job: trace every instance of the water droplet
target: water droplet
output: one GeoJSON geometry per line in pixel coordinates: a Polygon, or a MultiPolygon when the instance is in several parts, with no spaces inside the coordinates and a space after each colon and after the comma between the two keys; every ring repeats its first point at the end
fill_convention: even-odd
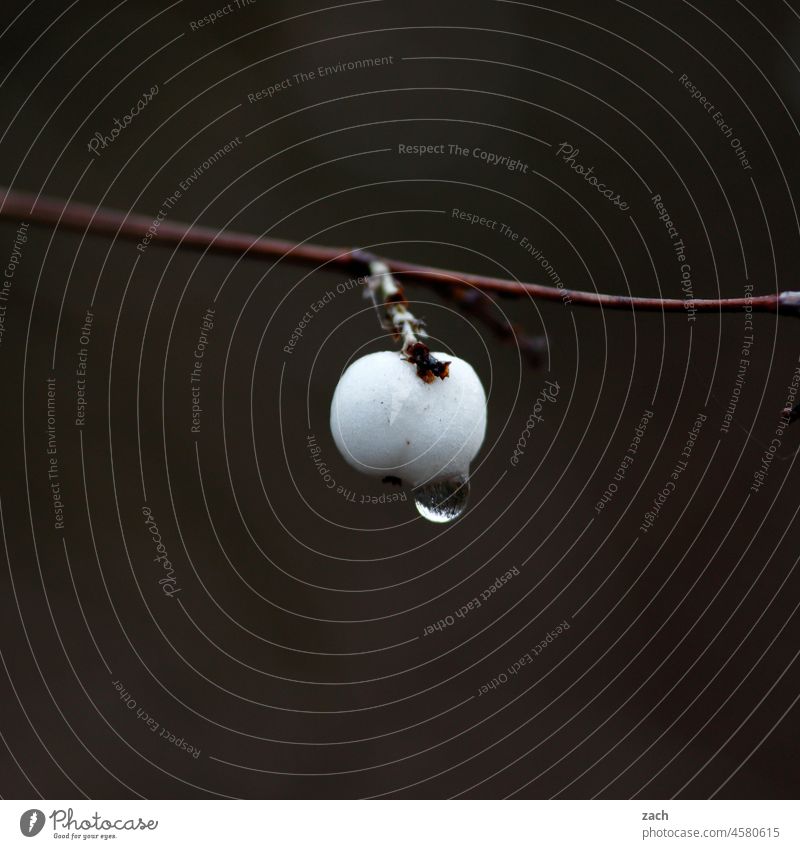
{"type": "Polygon", "coordinates": [[[466,477],[457,477],[429,482],[413,490],[413,494],[415,505],[420,515],[431,522],[442,523],[453,521],[463,514],[466,508],[469,495],[469,483],[466,477]]]}

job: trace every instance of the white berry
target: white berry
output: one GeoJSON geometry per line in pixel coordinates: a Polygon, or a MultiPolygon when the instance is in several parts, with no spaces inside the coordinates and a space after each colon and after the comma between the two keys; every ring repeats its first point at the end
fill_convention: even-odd
{"type": "Polygon", "coordinates": [[[347,368],[336,387],[331,406],[331,430],[338,449],[349,464],[363,473],[381,478],[394,477],[415,487],[435,481],[459,478],[466,481],[470,464],[480,449],[486,430],[486,396],[479,378],[471,366],[459,357],[436,352],[431,356],[450,363],[447,378],[424,380],[418,375],[416,367],[399,352],[385,351],[367,355],[355,361],[347,368]]]}

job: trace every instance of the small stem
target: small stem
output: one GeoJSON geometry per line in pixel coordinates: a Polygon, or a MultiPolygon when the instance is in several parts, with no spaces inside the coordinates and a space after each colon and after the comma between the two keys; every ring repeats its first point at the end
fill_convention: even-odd
{"type": "MultiPolygon", "coordinates": [[[[472,287],[485,291],[599,308],[646,311],[714,313],[743,311],[766,312],[800,316],[800,292],[788,291],[746,298],[698,299],[635,297],[565,289],[429,267],[401,261],[380,258],[354,248],[337,248],[311,244],[301,244],[239,232],[192,225],[164,220],[158,226],[152,241],[159,243],[232,254],[274,258],[291,262],[361,269],[375,261],[382,262],[392,274],[402,274],[405,280],[434,287],[472,287]]],[[[59,226],[67,229],[135,240],[140,240],[147,235],[154,219],[138,214],[30,194],[0,187],[0,218],[28,220],[33,223],[59,226]]]]}
{"type": "Polygon", "coordinates": [[[366,279],[367,291],[380,314],[382,308],[386,316],[385,328],[402,341],[402,350],[418,342],[420,337],[428,337],[422,324],[409,309],[402,287],[397,284],[388,267],[383,261],[375,260],[369,264],[369,275],[366,279]]]}
{"type": "Polygon", "coordinates": [[[386,264],[380,260],[374,260],[369,263],[369,275],[366,279],[367,292],[371,297],[377,309],[385,311],[387,327],[395,337],[401,340],[401,350],[407,361],[416,367],[417,375],[427,383],[432,383],[437,376],[442,380],[449,376],[449,362],[442,362],[435,358],[426,344],[419,337],[427,338],[427,334],[421,321],[416,318],[410,310],[402,287],[397,283],[386,264]]]}

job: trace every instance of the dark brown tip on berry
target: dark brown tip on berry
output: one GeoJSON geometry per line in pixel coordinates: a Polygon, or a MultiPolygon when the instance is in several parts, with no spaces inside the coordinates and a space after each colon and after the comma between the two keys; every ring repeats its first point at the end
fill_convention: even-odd
{"type": "Polygon", "coordinates": [[[423,343],[418,341],[408,345],[405,350],[407,361],[415,365],[418,376],[427,383],[432,383],[437,377],[443,379],[449,376],[449,367],[451,361],[441,362],[431,354],[429,348],[423,343]]]}

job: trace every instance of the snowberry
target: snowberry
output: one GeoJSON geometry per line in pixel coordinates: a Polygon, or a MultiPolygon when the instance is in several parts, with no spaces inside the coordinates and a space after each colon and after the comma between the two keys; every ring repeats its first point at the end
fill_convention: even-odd
{"type": "Polygon", "coordinates": [[[376,477],[399,479],[417,489],[427,507],[438,508],[438,516],[428,515],[415,492],[417,507],[428,519],[447,521],[462,512],[467,493],[468,467],[480,449],[486,430],[486,396],[479,378],[471,366],[459,358],[441,353],[432,353],[433,373],[416,359],[394,351],[384,351],[363,356],[348,367],[336,387],[331,406],[331,430],[338,449],[349,464],[360,471],[376,477]]]}

